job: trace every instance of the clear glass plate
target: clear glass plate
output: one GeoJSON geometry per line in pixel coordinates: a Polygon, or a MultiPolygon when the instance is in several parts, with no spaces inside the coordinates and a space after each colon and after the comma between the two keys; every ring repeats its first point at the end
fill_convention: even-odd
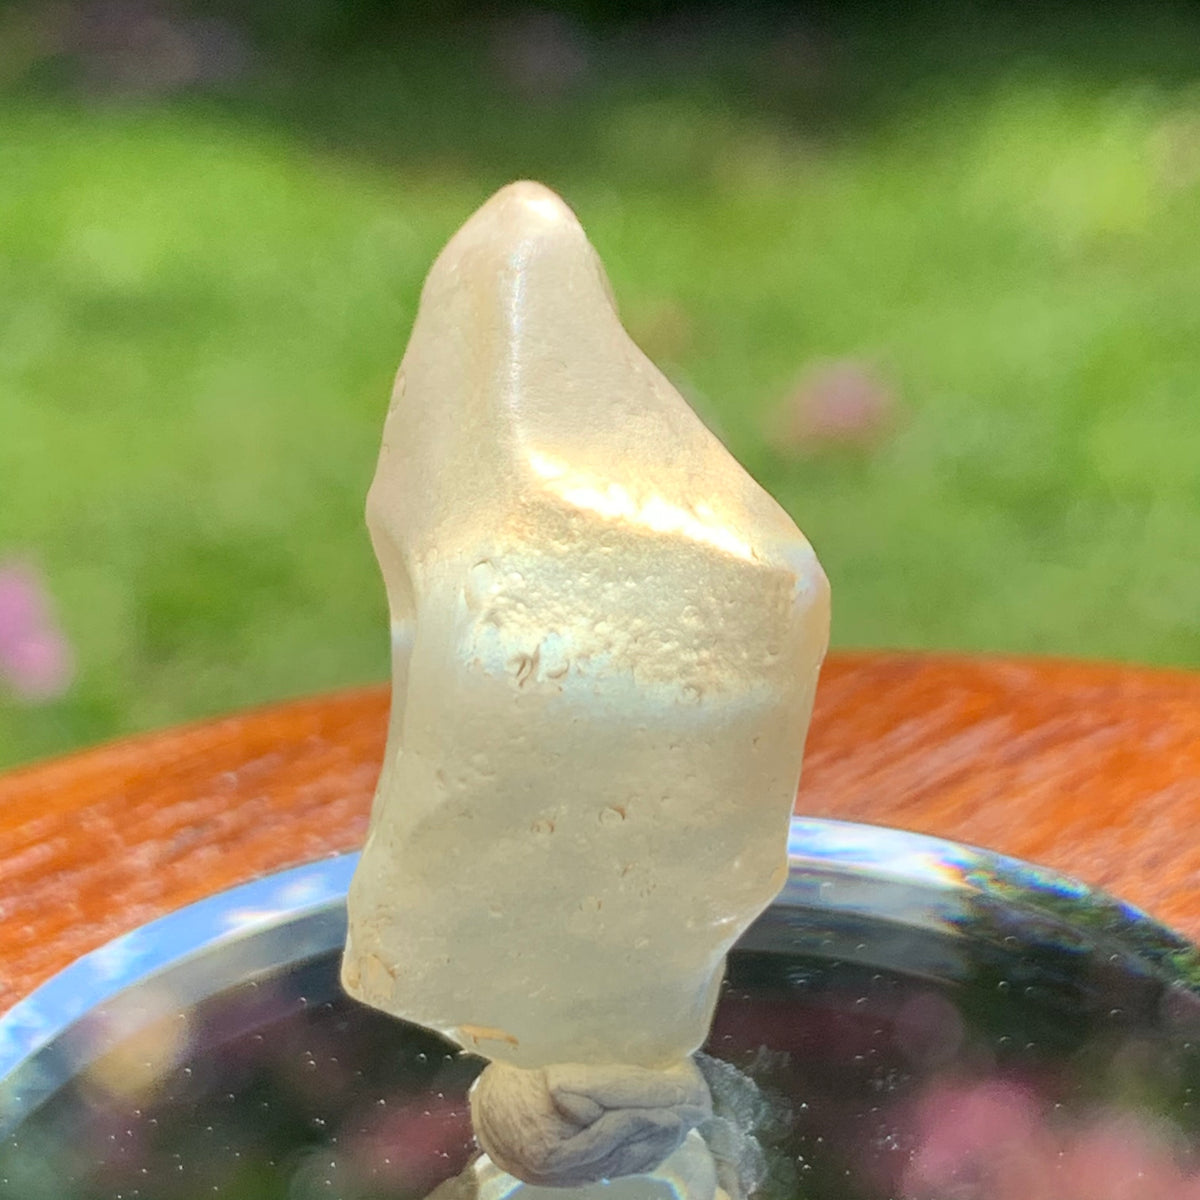
{"type": "MultiPolygon", "coordinates": [[[[951,843],[874,827],[796,819],[787,888],[734,951],[706,1053],[728,1066],[737,1121],[758,1144],[757,1194],[775,1200],[1200,1200],[1200,957],[1194,947],[1130,907],[1045,870],[951,843]]],[[[0,1019],[0,1200],[416,1200],[465,1167],[473,1152],[465,1095],[481,1064],[426,1032],[368,1011],[339,993],[337,968],[352,855],[255,881],[152,923],[79,960],[0,1019]]]]}

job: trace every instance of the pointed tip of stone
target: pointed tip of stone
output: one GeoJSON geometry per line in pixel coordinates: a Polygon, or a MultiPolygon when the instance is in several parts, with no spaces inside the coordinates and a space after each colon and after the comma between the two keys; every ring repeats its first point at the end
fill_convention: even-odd
{"type": "Polygon", "coordinates": [[[564,225],[576,231],[581,227],[573,211],[557,193],[539,182],[528,180],[521,180],[509,184],[494,193],[477,212],[476,217],[486,217],[529,228],[546,229],[564,225]]]}
{"type": "MultiPolygon", "coordinates": [[[[502,332],[502,342],[491,347],[498,357],[511,357],[512,348],[521,343],[531,323],[544,333],[555,330],[573,346],[579,337],[572,323],[578,317],[585,325],[613,317],[616,307],[604,270],[577,216],[561,197],[544,185],[528,180],[511,183],[497,191],[467,219],[442,250],[428,275],[422,291],[421,308],[441,325],[471,332],[477,343],[490,329],[502,332]],[[571,297],[578,312],[567,323],[568,333],[563,333],[563,297],[571,297]]],[[[419,336],[415,328],[410,353],[419,336]]]]}
{"type": "Polygon", "coordinates": [[[485,259],[495,260],[497,266],[516,248],[522,246],[566,249],[576,255],[589,244],[581,225],[571,208],[551,189],[534,181],[518,181],[501,188],[474,212],[446,246],[435,269],[483,254],[485,259]]]}

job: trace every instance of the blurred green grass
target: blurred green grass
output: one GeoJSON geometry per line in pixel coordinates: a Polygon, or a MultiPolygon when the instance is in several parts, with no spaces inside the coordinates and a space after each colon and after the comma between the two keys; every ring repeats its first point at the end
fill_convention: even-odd
{"type": "Polygon", "coordinates": [[[29,708],[0,693],[0,764],[274,698],[386,676],[384,600],[360,516],[383,415],[424,272],[446,237],[493,188],[514,177],[539,176],[572,202],[607,264],[629,328],[815,543],[835,586],[835,644],[1049,653],[1200,666],[1200,28],[1200,9],[1076,17],[1039,32],[1001,21],[953,29],[871,24],[828,32],[797,56],[770,31],[699,36],[667,68],[632,35],[592,44],[587,72],[551,104],[498,80],[483,32],[469,27],[301,68],[263,65],[233,87],[132,101],[102,100],[41,82],[9,89],[0,112],[0,557],[30,558],[44,570],[80,665],[77,682],[60,701],[29,708]],[[807,364],[845,357],[869,364],[898,394],[904,418],[874,446],[797,456],[772,447],[765,430],[807,364]]]}

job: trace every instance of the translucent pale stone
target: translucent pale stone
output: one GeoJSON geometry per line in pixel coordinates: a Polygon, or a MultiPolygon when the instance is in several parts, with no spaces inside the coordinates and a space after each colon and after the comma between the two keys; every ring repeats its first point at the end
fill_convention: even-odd
{"type": "MultiPolygon", "coordinates": [[[[719,1187],[715,1162],[702,1137],[693,1129],[680,1145],[655,1171],[571,1189],[571,1200],[736,1200],[719,1187]]],[[[564,1200],[564,1189],[530,1185],[498,1169],[486,1155],[480,1155],[460,1174],[432,1192],[427,1200],[564,1200]]]]}
{"type": "Polygon", "coordinates": [[[392,400],[367,515],[391,604],[395,684],[388,744],[363,856],[352,885],[343,983],[356,998],[438,1031],[470,1050],[519,1066],[619,1063],[661,1068],[680,1061],[704,1041],[728,948],[785,880],[787,830],[828,622],[828,584],[809,544],[781,508],[749,477],[622,330],[602,267],[572,212],[546,188],[525,182],[501,190],[454,237],[431,270],[392,400]]]}

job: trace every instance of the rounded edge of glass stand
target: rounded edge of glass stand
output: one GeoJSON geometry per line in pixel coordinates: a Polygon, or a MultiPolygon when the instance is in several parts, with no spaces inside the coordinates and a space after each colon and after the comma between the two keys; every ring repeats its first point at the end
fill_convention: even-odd
{"type": "MultiPolygon", "coordinates": [[[[0,1017],[0,1136],[109,1047],[164,1014],[164,996],[173,1011],[194,1005],[234,985],[334,951],[345,939],[345,897],[358,856],[348,853],[277,873],[217,894],[147,924],[76,960],[0,1017]]],[[[1175,988],[1200,996],[1200,949],[1134,907],[1058,873],[1010,857],[937,838],[888,828],[833,820],[797,817],[790,824],[788,880],[780,896],[738,943],[744,949],[769,949],[778,943],[778,928],[793,912],[818,912],[964,939],[979,926],[981,913],[1005,912],[1033,937],[1061,938],[1064,930],[1092,948],[1120,951],[1175,988]]]]}

